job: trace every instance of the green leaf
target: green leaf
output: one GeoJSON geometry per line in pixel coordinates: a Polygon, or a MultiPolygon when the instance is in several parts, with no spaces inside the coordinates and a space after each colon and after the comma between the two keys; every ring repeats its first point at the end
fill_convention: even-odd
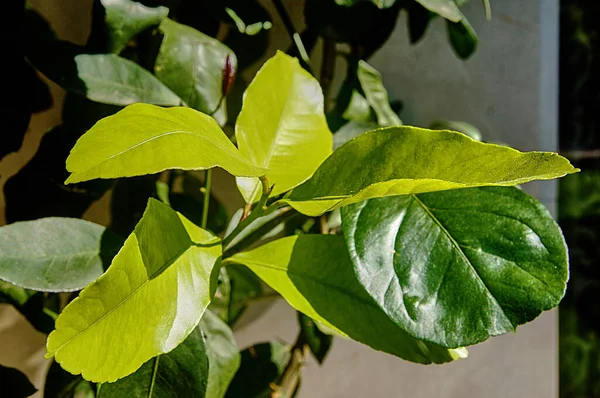
{"type": "Polygon", "coordinates": [[[463,17],[462,13],[457,5],[454,0],[415,0],[419,3],[424,7],[450,21],[455,22],[459,22],[463,17]]]}
{"type": "Polygon", "coordinates": [[[100,254],[103,234],[106,229],[99,225],[79,219],[50,217],[32,221],[18,222],[0,228],[0,279],[21,287],[33,290],[55,292],[80,290],[103,274],[103,264],[100,254]]]}
{"type": "Polygon", "coordinates": [[[59,364],[54,361],[52,361],[45,378],[43,397],[48,398],[96,398],[95,387],[92,387],[92,383],[85,380],[79,375],[74,375],[62,369],[59,364]]]}
{"type": "Polygon", "coordinates": [[[67,180],[67,184],[99,178],[110,178],[129,177],[156,173],[169,169],[198,170],[218,166],[237,176],[262,176],[266,171],[250,163],[235,147],[223,132],[213,118],[189,108],[178,107],[166,109],[146,104],[134,104],[112,116],[102,119],[77,141],[66,162],[67,170],[72,173],[67,180]]]}
{"type": "Polygon", "coordinates": [[[164,36],[154,67],[156,76],[183,99],[191,107],[204,113],[214,115],[220,125],[225,125],[226,119],[224,101],[224,78],[229,76],[224,72],[226,68],[232,69],[229,73],[235,73],[236,61],[234,53],[226,46],[219,41],[188,26],[177,23],[167,18],[163,21],[159,27],[164,36]]]}
{"type": "Polygon", "coordinates": [[[300,312],[298,312],[298,319],[300,326],[302,335],[316,360],[321,364],[322,364],[331,347],[333,339],[332,335],[323,333],[316,324],[314,320],[300,312]]]}
{"type": "Polygon", "coordinates": [[[333,138],[333,146],[334,150],[335,150],[347,142],[356,137],[364,133],[378,128],[379,126],[375,123],[370,123],[350,121],[344,125],[334,133],[333,138]]]}
{"type": "Polygon", "coordinates": [[[229,317],[228,322],[230,325],[235,323],[246,309],[251,300],[264,294],[264,288],[259,278],[245,267],[231,265],[227,267],[231,285],[231,291],[228,312],[229,317]]]}
{"type": "Polygon", "coordinates": [[[13,398],[24,398],[33,395],[37,390],[24,374],[17,369],[0,365],[0,381],[2,381],[2,390],[13,398]]]}
{"type": "Polygon", "coordinates": [[[467,59],[476,51],[478,43],[478,37],[474,29],[465,17],[462,17],[459,22],[446,21],[446,24],[448,36],[450,42],[457,55],[462,59],[467,59]]]}
{"type": "Polygon", "coordinates": [[[272,397],[273,391],[270,386],[277,381],[283,373],[290,357],[290,346],[280,341],[274,341],[267,343],[263,343],[252,346],[244,350],[241,354],[241,365],[232,382],[226,396],[228,398],[268,398],[272,397]]]}
{"type": "Polygon", "coordinates": [[[208,377],[207,398],[220,398],[224,397],[227,390],[240,365],[241,357],[232,331],[227,324],[223,321],[215,314],[210,311],[206,311],[200,323],[200,327],[205,334],[208,360],[209,366],[208,377]]]}
{"type": "Polygon", "coordinates": [[[460,132],[467,135],[471,138],[476,141],[481,141],[482,137],[481,133],[478,128],[469,123],[461,121],[439,120],[432,123],[429,128],[436,130],[450,130],[460,132]]]}
{"type": "Polygon", "coordinates": [[[481,186],[512,186],[534,180],[547,180],[577,172],[566,159],[554,153],[542,152],[523,153],[507,147],[477,142],[461,133],[429,130],[406,126],[380,129],[363,134],[340,147],[324,162],[310,179],[286,196],[283,201],[304,214],[316,216],[339,207],[371,198],[481,186]]]}
{"type": "Polygon", "coordinates": [[[193,224],[166,205],[151,198],[145,213],[106,273],[86,288],[65,308],[56,321],[56,330],[49,335],[46,358],[54,356],[64,369],[74,374],[82,374],[85,379],[96,382],[115,381],[136,371],[144,363],[154,357],[171,351],[181,343],[196,326],[214,294],[221,248],[219,239],[193,224]]]}
{"type": "Polygon", "coordinates": [[[559,193],[558,197],[559,201],[558,207],[559,213],[559,220],[563,221],[568,219],[577,220],[584,218],[589,219],[600,216],[600,172],[593,170],[586,170],[585,172],[569,176],[561,180],[559,184],[559,193]]]}
{"type": "Polygon", "coordinates": [[[113,54],[80,54],[70,58],[59,58],[54,61],[54,70],[61,70],[57,73],[47,73],[43,70],[47,77],[54,81],[66,90],[82,95],[93,101],[102,103],[122,106],[140,102],[168,106],[182,105],[182,100],[148,71],[131,61],[113,54]]]}
{"type": "Polygon", "coordinates": [[[161,6],[157,7],[148,7],[136,1],[128,0],[99,0],[105,10],[105,20],[108,36],[108,43],[109,51],[116,53],[120,53],[130,40],[145,30],[153,26],[159,25],[163,19],[167,17],[169,9],[161,6]]]}
{"type": "MultiPolygon", "coordinates": [[[[264,64],[248,87],[244,95],[242,109],[237,119],[235,132],[240,152],[258,166],[269,169],[266,175],[270,185],[274,186],[272,195],[277,195],[287,191],[308,179],[331,152],[332,140],[323,111],[323,95],[318,81],[302,68],[297,60],[279,52],[264,64]]],[[[257,200],[263,191],[260,182],[255,179],[237,179],[238,187],[248,204],[257,200]]]]}
{"type": "Polygon", "coordinates": [[[209,373],[209,364],[208,349],[205,345],[201,329],[197,326],[184,341],[169,353],[153,358],[131,375],[112,383],[105,383],[100,386],[97,398],[148,398],[207,397],[207,381],[209,373]]]}
{"type": "Polygon", "coordinates": [[[401,120],[392,109],[389,102],[387,91],[383,85],[382,79],[380,73],[374,68],[361,59],[358,64],[357,75],[368,102],[375,112],[377,117],[377,121],[380,126],[395,126],[402,125],[401,120]]]}
{"type": "Polygon", "coordinates": [[[555,307],[564,295],[568,273],[567,249],[560,229],[543,205],[517,188],[507,187],[486,187],[375,199],[342,208],[343,230],[358,279],[378,305],[397,325],[415,337],[447,347],[456,347],[475,344],[494,336],[515,330],[517,326],[536,318],[541,312],[555,307]]]}
{"type": "Polygon", "coordinates": [[[283,238],[266,244],[254,250],[236,254],[224,261],[245,265],[285,298],[292,307],[330,328],[337,333],[348,336],[371,347],[416,363],[444,363],[463,356],[465,350],[455,351],[446,349],[439,346],[414,339],[395,325],[370,297],[367,292],[356,279],[343,237],[334,235],[302,235],[283,238]]]}

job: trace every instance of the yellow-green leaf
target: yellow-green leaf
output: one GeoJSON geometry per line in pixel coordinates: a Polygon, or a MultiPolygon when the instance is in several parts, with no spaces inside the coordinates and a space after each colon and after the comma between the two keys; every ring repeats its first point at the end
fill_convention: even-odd
{"type": "Polygon", "coordinates": [[[82,374],[85,379],[97,382],[111,382],[135,372],[142,364],[155,356],[169,352],[179,345],[198,324],[212,297],[216,284],[217,264],[221,254],[221,244],[219,239],[208,232],[196,226],[166,205],[151,199],[141,220],[127,240],[106,273],[86,288],[65,308],[56,321],[56,330],[49,335],[46,358],[53,357],[64,369],[74,374],[82,374]]]}
{"type": "MultiPolygon", "coordinates": [[[[266,176],[270,185],[274,186],[272,194],[276,195],[287,191],[308,179],[331,152],[332,144],[331,133],[328,128],[323,109],[323,95],[318,81],[302,68],[296,59],[279,52],[265,63],[249,86],[244,95],[242,109],[237,119],[235,132],[240,152],[258,166],[269,169],[266,176]]],[[[261,196],[262,188],[258,179],[238,178],[238,186],[247,203],[254,202],[261,196]]]]}
{"type": "Polygon", "coordinates": [[[263,176],[266,171],[247,160],[230,141],[212,117],[191,109],[182,107],[164,108],[147,104],[133,104],[114,115],[103,119],[98,122],[77,141],[66,162],[67,170],[72,173],[67,180],[67,184],[99,178],[115,178],[157,173],[169,169],[198,170],[218,166],[237,176],[263,176]]]}
{"type": "Polygon", "coordinates": [[[437,131],[404,126],[379,129],[365,133],[349,141],[338,149],[324,162],[310,179],[286,196],[283,201],[305,214],[315,216],[342,206],[373,198],[397,195],[412,194],[480,186],[512,186],[534,180],[546,180],[560,177],[579,171],[564,158],[555,153],[543,152],[520,152],[512,148],[475,141],[463,134],[449,131],[437,131]]]}

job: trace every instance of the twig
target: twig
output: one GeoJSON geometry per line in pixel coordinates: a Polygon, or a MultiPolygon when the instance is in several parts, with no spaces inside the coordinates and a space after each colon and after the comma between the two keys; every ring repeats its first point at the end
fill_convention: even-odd
{"type": "Polygon", "coordinates": [[[307,352],[307,345],[302,331],[300,331],[293,347],[292,348],[290,358],[283,373],[282,374],[277,384],[271,387],[273,391],[270,398],[287,397],[292,397],[293,394],[298,384],[300,376],[300,371],[304,364],[307,352]]]}
{"type": "Polygon", "coordinates": [[[329,96],[329,91],[333,78],[335,66],[336,54],[336,47],[334,41],[329,39],[324,39],[323,48],[323,56],[321,69],[320,82],[323,92],[325,102],[326,110],[327,112],[327,107],[329,96]]]}
{"type": "Polygon", "coordinates": [[[203,197],[203,207],[201,224],[201,228],[206,229],[207,225],[210,200],[211,185],[212,177],[212,169],[208,169],[205,173],[205,186],[202,191],[204,196],[203,197]]]}

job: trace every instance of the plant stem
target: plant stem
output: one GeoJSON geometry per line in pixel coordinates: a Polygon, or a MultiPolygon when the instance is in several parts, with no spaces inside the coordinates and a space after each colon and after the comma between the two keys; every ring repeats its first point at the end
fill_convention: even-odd
{"type": "Polygon", "coordinates": [[[306,344],[304,334],[300,331],[291,352],[290,358],[283,373],[282,374],[276,386],[274,386],[271,398],[275,398],[280,396],[289,397],[291,398],[298,384],[300,376],[300,371],[305,362],[306,354],[306,344]]]}
{"type": "Polygon", "coordinates": [[[208,220],[208,213],[209,209],[210,197],[212,178],[212,169],[208,169],[205,173],[205,186],[203,192],[203,207],[201,224],[201,228],[206,229],[208,220]]]}
{"type": "Polygon", "coordinates": [[[336,54],[336,48],[334,40],[324,39],[323,46],[323,57],[322,61],[320,78],[320,82],[323,92],[325,104],[325,110],[327,111],[329,99],[329,91],[333,78],[335,66],[336,54]]]}
{"type": "MultiPolygon", "coordinates": [[[[260,178],[262,186],[262,193],[261,197],[259,201],[256,205],[253,211],[242,220],[240,222],[231,233],[224,238],[222,243],[224,249],[228,246],[238,234],[242,232],[245,228],[255,220],[265,213],[265,210],[267,210],[266,205],[268,199],[271,191],[267,180],[264,176],[260,178]]],[[[276,209],[275,205],[272,210],[276,209]]]]}

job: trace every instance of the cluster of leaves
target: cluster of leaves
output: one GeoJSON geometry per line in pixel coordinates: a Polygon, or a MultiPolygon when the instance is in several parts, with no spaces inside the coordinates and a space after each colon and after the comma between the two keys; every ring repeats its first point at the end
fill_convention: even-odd
{"type": "MultiPolygon", "coordinates": [[[[298,388],[298,371],[306,346],[322,362],[335,335],[353,339],[373,348],[422,365],[449,362],[467,356],[465,347],[512,330],[558,304],[564,293],[568,272],[566,247],[560,230],[544,206],[514,186],[533,180],[557,178],[577,171],[566,159],[549,152],[522,153],[510,148],[479,142],[460,132],[405,127],[390,102],[378,72],[364,60],[387,39],[400,9],[424,7],[456,24],[468,25],[454,1],[306,1],[306,31],[292,34],[295,44],[288,52],[299,55],[303,63],[280,51],[264,63],[250,84],[233,83],[237,67],[246,67],[264,55],[256,40],[266,35],[272,23],[266,10],[254,1],[192,2],[137,2],[130,0],[99,0],[94,3],[93,29],[87,46],[81,48],[56,38],[45,21],[31,9],[24,8],[27,62],[71,93],[65,104],[63,124],[46,135],[69,147],[60,154],[38,154],[17,178],[45,167],[46,186],[66,201],[58,212],[32,211],[0,229],[0,298],[18,308],[39,330],[48,333],[47,358],[55,357],[45,388],[47,396],[147,396],[260,397],[275,392],[292,397],[298,388]],[[275,341],[238,352],[231,328],[251,299],[264,295],[270,288],[299,312],[300,335],[293,347],[275,341]],[[217,166],[233,176],[247,205],[229,218],[211,196],[212,169],[217,166]],[[346,79],[330,111],[326,101],[331,69],[331,43],[351,43],[346,79]],[[107,228],[78,219],[93,200],[112,187],[113,223],[107,228]],[[313,76],[307,55],[316,34],[325,40],[321,83],[313,76]],[[366,26],[378,27],[368,34],[350,28],[333,12],[362,14],[366,26]],[[204,170],[204,187],[193,196],[190,187],[200,187],[196,172],[204,170]],[[221,42],[212,37],[224,24],[229,35],[221,42]],[[66,169],[58,172],[44,162],[66,161],[66,169]],[[234,104],[236,91],[244,91],[238,113],[234,104]],[[222,127],[234,126],[234,136],[228,137],[222,127]]],[[[281,2],[274,1],[288,29],[294,30],[281,2]]],[[[441,123],[457,130],[466,126],[455,123],[441,123]]]]}

